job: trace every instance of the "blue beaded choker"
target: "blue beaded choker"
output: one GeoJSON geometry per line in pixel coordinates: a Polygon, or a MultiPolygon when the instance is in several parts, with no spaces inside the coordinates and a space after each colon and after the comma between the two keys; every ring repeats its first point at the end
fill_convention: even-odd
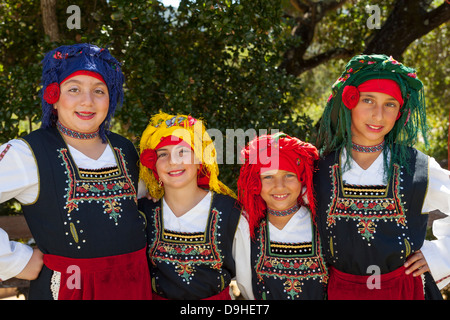
{"type": "Polygon", "coordinates": [[[58,121],[57,120],[56,124],[59,131],[63,134],[70,137],[77,139],[84,140],[93,139],[99,136],[99,130],[96,131],[92,133],[83,133],[72,130],[68,128],[63,125],[58,121]]]}
{"type": "Polygon", "coordinates": [[[287,216],[294,213],[298,211],[300,207],[298,204],[297,204],[292,207],[286,210],[280,210],[282,211],[275,210],[268,208],[267,209],[267,213],[277,216],[287,216]]]}
{"type": "Polygon", "coordinates": [[[352,149],[355,151],[365,153],[371,153],[380,151],[384,149],[385,141],[383,140],[380,144],[373,146],[363,146],[352,142],[352,149]]]}

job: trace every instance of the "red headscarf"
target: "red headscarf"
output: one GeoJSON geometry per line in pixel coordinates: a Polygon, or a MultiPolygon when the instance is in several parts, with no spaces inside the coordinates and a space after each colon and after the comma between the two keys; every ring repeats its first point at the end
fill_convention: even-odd
{"type": "Polygon", "coordinates": [[[315,161],[319,158],[317,149],[312,145],[282,133],[278,133],[273,135],[263,135],[252,140],[241,152],[244,163],[241,168],[237,184],[238,190],[238,199],[246,213],[250,228],[251,237],[254,238],[255,231],[261,220],[266,214],[266,205],[260,194],[261,190],[261,186],[260,173],[270,170],[283,170],[295,173],[303,187],[306,187],[306,196],[308,204],[303,201],[304,194],[300,194],[298,198],[298,203],[302,205],[308,205],[313,218],[315,214],[315,200],[313,186],[313,174],[315,165],[315,161]]]}
{"type": "Polygon", "coordinates": [[[388,79],[372,79],[361,83],[358,87],[352,86],[346,86],[343,91],[342,96],[342,100],[344,104],[347,108],[352,109],[356,106],[359,101],[360,92],[378,92],[387,94],[393,97],[400,103],[400,107],[402,107],[404,101],[402,95],[400,87],[396,81],[388,79]]]}
{"type": "MultiPolygon", "coordinates": [[[[170,135],[165,137],[161,138],[161,142],[159,142],[155,149],[146,149],[141,153],[140,159],[143,165],[152,170],[156,180],[159,180],[159,176],[156,169],[157,153],[155,151],[165,146],[172,145],[181,145],[190,149],[193,150],[191,146],[186,142],[182,139],[174,135],[170,135]]],[[[202,169],[202,164],[200,164],[200,168],[198,172],[197,182],[199,187],[208,189],[210,180],[209,174],[202,169]]]]}

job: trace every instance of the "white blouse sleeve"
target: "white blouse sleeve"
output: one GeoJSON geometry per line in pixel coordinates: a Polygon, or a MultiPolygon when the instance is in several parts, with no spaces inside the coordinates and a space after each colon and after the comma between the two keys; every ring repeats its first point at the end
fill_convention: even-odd
{"type": "MultiPolygon", "coordinates": [[[[23,140],[14,139],[5,144],[0,147],[0,203],[7,201],[14,198],[23,204],[28,204],[34,202],[38,194],[38,170],[31,150],[23,140]]],[[[9,240],[8,234],[2,229],[0,229],[0,279],[6,280],[15,276],[23,270],[31,257],[33,252],[32,248],[24,244],[9,240]]]]}
{"type": "Polygon", "coordinates": [[[423,207],[423,212],[429,212],[434,210],[438,210],[447,215],[447,217],[434,221],[432,227],[433,234],[438,240],[426,241],[421,249],[430,268],[433,277],[440,289],[444,288],[450,281],[450,193],[450,171],[441,168],[434,158],[429,158],[429,183],[423,207]]]}
{"type": "Polygon", "coordinates": [[[241,216],[237,229],[234,240],[233,245],[232,252],[236,267],[236,280],[237,284],[242,296],[247,300],[255,300],[253,293],[252,286],[251,252],[250,246],[251,242],[250,238],[249,225],[245,217],[241,216]]]}
{"type": "Polygon", "coordinates": [[[13,277],[20,273],[25,267],[30,259],[33,253],[33,249],[30,247],[21,243],[13,241],[9,241],[9,238],[7,234],[4,230],[0,228],[0,281],[3,281],[13,277]]]}
{"type": "Polygon", "coordinates": [[[29,204],[35,201],[39,191],[38,176],[38,169],[32,152],[28,145],[23,140],[15,139],[5,144],[0,147],[0,203],[4,202],[13,198],[17,199],[21,204],[29,204]]]}

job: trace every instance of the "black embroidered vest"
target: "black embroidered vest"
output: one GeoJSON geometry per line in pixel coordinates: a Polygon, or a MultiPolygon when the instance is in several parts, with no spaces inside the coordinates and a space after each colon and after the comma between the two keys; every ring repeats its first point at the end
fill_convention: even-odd
{"type": "Polygon", "coordinates": [[[253,293],[256,300],[323,300],[326,296],[326,286],[328,278],[327,270],[323,256],[318,232],[314,224],[312,224],[312,241],[304,243],[283,243],[271,241],[268,229],[268,222],[264,218],[256,234],[256,239],[251,242],[252,280],[253,293]]]}
{"type": "MultiPolygon", "coordinates": [[[[64,140],[56,128],[36,130],[24,138],[32,150],[37,164],[39,175],[39,195],[34,203],[22,206],[25,217],[39,249],[44,253],[74,258],[91,258],[117,255],[136,251],[146,246],[145,217],[139,213],[137,206],[137,190],[139,173],[137,164],[139,160],[135,147],[130,141],[114,133],[107,136],[116,159],[117,166],[98,170],[89,170],[77,167],[64,140]]],[[[52,272],[45,266],[39,278],[31,283],[30,298],[44,299],[51,298],[49,288],[50,279],[52,272]]]]}
{"type": "Polygon", "coordinates": [[[319,161],[319,170],[315,175],[315,185],[317,205],[317,220],[327,262],[343,272],[358,275],[368,275],[368,267],[377,266],[382,274],[390,272],[402,266],[408,256],[421,247],[425,238],[428,215],[421,212],[428,182],[428,157],[413,148],[409,149],[411,174],[404,168],[394,163],[394,173],[387,185],[363,186],[346,184],[342,179],[342,172],[339,159],[334,152],[319,161]]]}
{"type": "Polygon", "coordinates": [[[161,201],[154,203],[146,199],[139,200],[140,209],[146,214],[148,222],[149,253],[152,288],[155,293],[162,297],[174,300],[195,300],[208,298],[219,293],[228,287],[235,274],[235,262],[232,255],[232,248],[234,237],[240,217],[240,211],[234,198],[213,192],[207,225],[204,232],[194,233],[183,233],[165,229],[163,223],[163,215],[161,201]]]}

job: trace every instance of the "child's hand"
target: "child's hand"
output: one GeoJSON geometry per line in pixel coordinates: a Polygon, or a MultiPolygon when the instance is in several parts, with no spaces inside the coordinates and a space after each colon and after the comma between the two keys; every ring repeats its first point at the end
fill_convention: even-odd
{"type": "Polygon", "coordinates": [[[30,280],[34,280],[38,277],[41,270],[43,266],[43,254],[39,249],[35,248],[33,251],[32,257],[31,258],[23,270],[17,275],[14,277],[21,279],[30,280]]]}
{"type": "Polygon", "coordinates": [[[418,276],[430,270],[426,260],[424,256],[420,250],[417,250],[413,255],[409,256],[404,265],[405,268],[407,268],[405,272],[406,274],[410,274],[412,273],[414,277],[418,276]]]}
{"type": "Polygon", "coordinates": [[[159,199],[152,197],[149,193],[148,191],[145,196],[147,199],[153,201],[155,204],[159,199]]]}

